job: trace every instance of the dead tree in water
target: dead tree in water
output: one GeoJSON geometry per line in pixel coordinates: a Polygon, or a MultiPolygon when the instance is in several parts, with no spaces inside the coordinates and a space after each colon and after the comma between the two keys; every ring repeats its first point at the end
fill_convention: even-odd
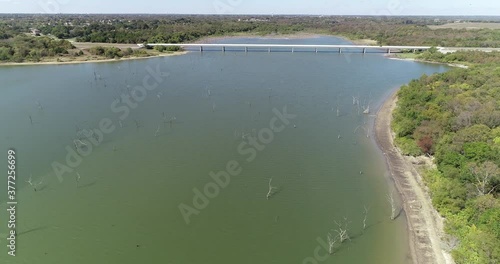
{"type": "Polygon", "coordinates": [[[171,128],[175,120],[177,120],[175,116],[174,116],[169,120],[169,124],[171,128]]]}
{"type": "Polygon", "coordinates": [[[81,147],[83,146],[87,147],[87,144],[79,139],[75,139],[74,141],[73,139],[73,145],[74,143],[75,150],[77,150],[81,147]]]}
{"type": "Polygon", "coordinates": [[[266,196],[266,199],[268,199],[273,195],[273,191],[278,188],[272,186],[271,184],[272,180],[272,178],[270,178],[269,183],[269,188],[268,192],[266,196]]]}
{"type": "Polygon", "coordinates": [[[43,106],[39,103],[38,99],[36,102],[37,106],[40,111],[43,111],[43,106]]]}
{"type": "Polygon", "coordinates": [[[28,181],[25,181],[32,187],[33,187],[35,192],[36,192],[36,188],[33,183],[32,180],[32,176],[30,173],[30,177],[28,181]]]}
{"type": "Polygon", "coordinates": [[[43,184],[43,178],[41,178],[39,182],[35,184],[34,188],[35,190],[36,192],[37,190],[37,188],[43,184]]]}
{"type": "Polygon", "coordinates": [[[344,217],[344,221],[340,222],[334,221],[337,226],[338,227],[332,230],[338,235],[333,236],[330,232],[327,236],[328,242],[328,251],[330,255],[334,253],[336,247],[338,247],[344,242],[347,240],[351,240],[348,234],[348,227],[349,222],[348,222],[346,217],[344,217]]]}
{"type": "Polygon", "coordinates": [[[340,115],[339,99],[337,96],[336,111],[336,116],[339,117],[340,115]]]}
{"type": "Polygon", "coordinates": [[[330,255],[334,253],[335,244],[337,243],[338,237],[333,237],[329,232],[328,234],[328,238],[327,236],[329,248],[328,251],[330,255]]]}
{"type": "Polygon", "coordinates": [[[349,222],[348,222],[346,217],[344,217],[344,221],[343,223],[341,222],[334,221],[338,228],[334,230],[337,234],[338,239],[340,243],[342,243],[347,240],[350,240],[350,238],[348,234],[348,227],[349,222]]]}
{"type": "Polygon", "coordinates": [[[160,126],[159,124],[155,133],[155,137],[157,137],[159,135],[160,131],[160,126]]]}
{"type": "Polygon", "coordinates": [[[353,100],[353,105],[356,105],[357,109],[358,115],[360,114],[360,109],[359,94],[358,97],[352,96],[353,100]]]}
{"type": "Polygon", "coordinates": [[[367,229],[366,228],[366,224],[368,212],[368,208],[365,206],[364,207],[364,213],[363,226],[363,230],[367,229]]]}
{"type": "Polygon", "coordinates": [[[363,114],[370,114],[370,106],[368,105],[365,109],[363,106],[363,114]]]}
{"type": "Polygon", "coordinates": [[[30,177],[28,181],[26,181],[32,188],[33,186],[33,188],[36,193],[38,186],[39,186],[43,184],[43,178],[40,179],[40,182],[36,183],[33,183],[32,178],[32,174],[30,174],[30,177]]]}
{"type": "Polygon", "coordinates": [[[76,176],[75,181],[76,179],[76,183],[77,189],[79,187],[79,183],[81,178],[80,174],[77,172],[76,171],[76,176]]]}

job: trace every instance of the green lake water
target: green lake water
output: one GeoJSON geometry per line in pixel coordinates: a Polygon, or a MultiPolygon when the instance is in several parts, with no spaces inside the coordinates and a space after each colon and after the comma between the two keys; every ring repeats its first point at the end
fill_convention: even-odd
{"type": "MultiPolygon", "coordinates": [[[[373,115],[385,97],[396,88],[419,76],[447,70],[445,66],[386,59],[382,54],[291,52],[241,52],[229,50],[225,53],[212,51],[152,59],[66,65],[0,67],[0,138],[1,154],[0,171],[7,172],[7,149],[14,148],[17,153],[17,240],[16,257],[7,256],[7,177],[5,172],[0,185],[0,234],[0,263],[56,264],[61,263],[165,263],[171,264],[340,263],[400,264],[408,261],[407,234],[403,215],[394,221],[389,221],[390,207],[385,197],[392,189],[382,156],[373,141],[372,129],[373,115]],[[115,131],[108,132],[72,172],[64,173],[60,182],[52,167],[54,162],[66,165],[67,148],[72,149],[79,130],[99,128],[99,122],[106,118],[110,119],[115,131]],[[194,189],[202,190],[215,182],[208,174],[225,170],[229,161],[237,162],[241,171],[199,210],[193,206],[194,189]],[[321,243],[345,216],[351,240],[345,242],[329,258],[317,260],[315,250],[322,256],[327,254],[321,243]],[[111,106],[124,107],[127,103],[120,96],[130,94],[147,77],[150,84],[158,83],[158,87],[147,92],[125,118],[111,106]],[[283,130],[269,135],[270,123],[285,107],[288,113],[296,116],[285,126],[279,119],[275,124],[283,130]],[[245,143],[260,133],[268,142],[257,149],[245,143]],[[198,213],[190,215],[188,224],[178,208],[182,204],[193,207],[198,213]],[[363,115],[353,103],[353,96],[359,98],[360,107],[370,105],[371,115],[363,115]],[[270,177],[275,190],[270,199],[266,199],[270,177]],[[367,228],[363,230],[364,206],[368,207],[367,228]],[[158,68],[162,73],[157,80],[148,72],[158,68]],[[31,176],[37,187],[37,192],[26,183],[31,176]]],[[[301,39],[232,39],[224,41],[234,43],[345,44],[343,40],[331,37],[301,39]]]]}

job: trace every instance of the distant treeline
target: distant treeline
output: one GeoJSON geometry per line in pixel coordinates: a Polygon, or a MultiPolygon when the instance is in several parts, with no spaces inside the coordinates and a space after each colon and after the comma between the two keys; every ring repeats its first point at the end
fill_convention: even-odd
{"type": "Polygon", "coordinates": [[[450,242],[453,248],[452,254],[457,264],[477,264],[500,263],[500,109],[500,53],[470,52],[458,52],[445,55],[431,49],[418,57],[422,59],[450,63],[465,63],[471,66],[467,69],[457,68],[444,73],[421,77],[402,87],[398,94],[398,101],[392,125],[396,136],[396,143],[406,155],[433,155],[438,169],[429,171],[423,176],[430,190],[434,206],[446,219],[446,232],[451,235],[450,242]]]}
{"type": "Polygon", "coordinates": [[[39,30],[42,35],[50,34],[62,39],[74,38],[78,41],[87,42],[128,43],[163,42],[177,43],[193,41],[205,36],[219,36],[238,33],[261,34],[287,34],[301,32],[321,33],[344,36],[354,39],[374,39],[381,45],[417,45],[442,46],[500,47],[500,30],[488,29],[473,30],[459,29],[442,29],[432,30],[427,25],[441,24],[453,21],[443,19],[436,22],[433,18],[423,17],[341,17],[329,16],[325,17],[313,16],[201,16],[121,15],[15,15],[15,19],[5,15],[0,17],[0,39],[7,39],[19,34],[27,33],[34,28],[39,30]]]}

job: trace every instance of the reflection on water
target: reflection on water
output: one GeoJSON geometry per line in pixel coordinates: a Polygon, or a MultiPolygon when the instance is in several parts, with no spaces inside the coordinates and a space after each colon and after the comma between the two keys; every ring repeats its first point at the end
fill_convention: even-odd
{"type": "MultiPolygon", "coordinates": [[[[443,66],[388,60],[379,54],[290,53],[195,52],[180,56],[120,62],[55,66],[1,67],[0,74],[3,83],[0,101],[1,146],[16,148],[18,155],[18,210],[18,257],[12,258],[0,253],[2,263],[139,263],[146,261],[168,263],[325,263],[403,263],[407,257],[404,216],[392,223],[386,198],[389,188],[383,161],[371,139],[371,124],[375,110],[390,91],[418,76],[446,70],[443,66]],[[327,233],[335,235],[336,221],[348,230],[349,238],[330,256],[323,259],[314,254],[326,255],[327,233]],[[26,182],[32,174],[34,182],[44,182],[35,192],[26,182]],[[55,161],[62,180],[58,179],[53,167],[55,161]],[[365,230],[363,224],[365,206],[368,210],[365,230]],[[284,110],[295,117],[283,120],[284,110]]],[[[313,44],[342,44],[341,39],[323,37],[307,39],[273,40],[282,43],[313,44]]],[[[5,211],[6,190],[0,189],[1,210],[5,211]]],[[[6,225],[1,224],[0,233],[8,233],[6,225]]],[[[234,44],[250,40],[226,40],[234,44]]],[[[257,39],[257,43],[267,43],[271,40],[257,39]]],[[[3,162],[0,169],[7,170],[3,162]]]]}

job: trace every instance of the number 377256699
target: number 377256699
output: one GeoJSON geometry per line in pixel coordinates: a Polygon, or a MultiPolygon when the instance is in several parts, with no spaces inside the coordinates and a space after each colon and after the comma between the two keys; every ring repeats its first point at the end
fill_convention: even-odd
{"type": "Polygon", "coordinates": [[[15,193],[16,187],[15,189],[16,173],[16,154],[15,150],[11,149],[9,149],[7,153],[8,159],[7,161],[8,165],[8,169],[7,173],[8,177],[8,182],[7,187],[8,185],[8,190],[9,200],[15,200],[15,193]]]}

